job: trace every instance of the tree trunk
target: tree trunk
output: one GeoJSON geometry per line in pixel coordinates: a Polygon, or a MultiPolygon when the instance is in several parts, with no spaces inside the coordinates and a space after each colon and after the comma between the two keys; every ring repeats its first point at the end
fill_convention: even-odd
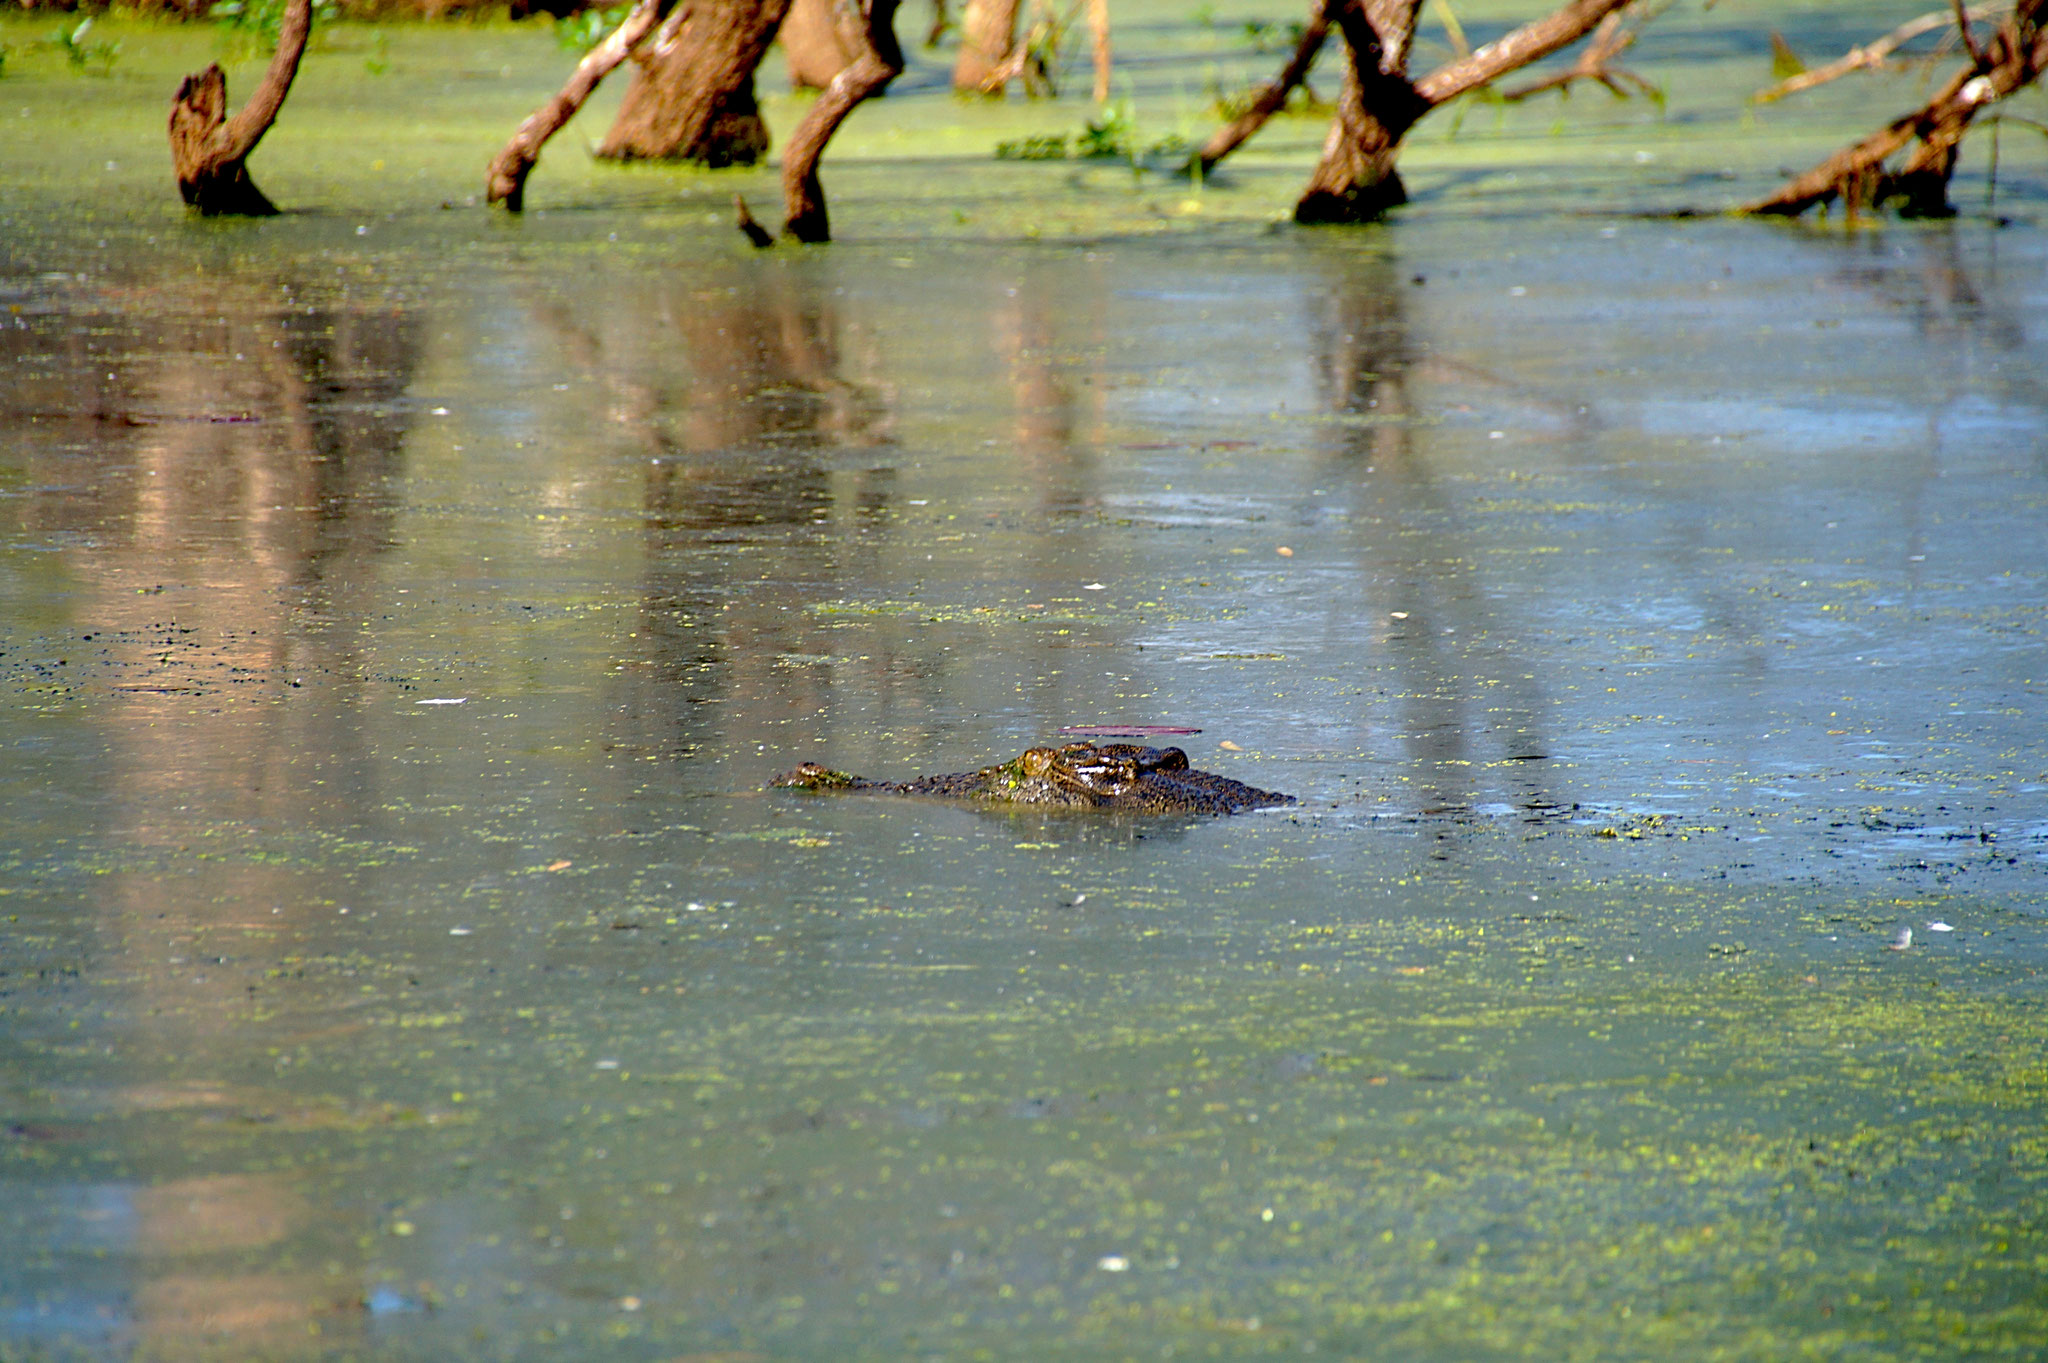
{"type": "Polygon", "coordinates": [[[849,0],[794,0],[777,36],[785,55],[793,87],[826,89],[837,75],[853,62],[859,47],[857,28],[860,21],[858,6],[849,0]]]}
{"type": "Polygon", "coordinates": [[[1402,138],[1429,107],[1405,76],[1406,57],[1419,16],[1419,0],[1349,0],[1333,7],[1333,16],[1345,38],[1346,64],[1337,113],[1316,171],[1296,206],[1296,221],[1306,224],[1372,221],[1407,200],[1396,165],[1402,138]]]}
{"type": "Polygon", "coordinates": [[[711,167],[754,163],[766,152],[770,141],[754,93],[754,74],[789,7],[791,0],[680,0],[658,32],[633,55],[639,68],[623,99],[617,118],[597,154],[610,160],[663,159],[695,161],[711,167]]]}
{"type": "Polygon", "coordinates": [[[175,170],[183,202],[205,215],[268,216],[278,211],[248,175],[245,162],[275,120],[294,79],[311,27],[311,0],[288,0],[274,55],[258,89],[232,119],[226,116],[227,98],[225,75],[218,63],[183,79],[170,111],[168,129],[175,170]]]}
{"type": "Polygon", "coordinates": [[[1110,97],[1113,72],[1113,57],[1108,0],[1088,0],[1088,18],[1091,31],[1094,80],[1092,92],[1094,102],[1099,106],[1106,104],[1110,97]]]}
{"type": "Polygon", "coordinates": [[[968,0],[962,20],[962,42],[952,81],[954,93],[1001,95],[1003,86],[997,84],[991,89],[991,83],[1004,68],[1015,45],[1015,32],[1020,0],[968,0]]]}
{"type": "Polygon", "coordinates": [[[486,200],[516,213],[523,208],[523,187],[546,141],[572,118],[606,75],[618,66],[654,27],[660,18],[660,0],[640,0],[633,11],[581,60],[562,91],[525,120],[489,168],[486,200]]]}
{"type": "Polygon", "coordinates": [[[1345,37],[1347,67],[1337,118],[1326,141],[1323,157],[1295,209],[1299,223],[1368,222],[1407,199],[1396,166],[1402,137],[1430,110],[1577,41],[1632,0],[1573,0],[1468,55],[1458,57],[1412,82],[1404,73],[1420,7],[1419,0],[1332,0],[1328,10],[1345,37]]]}
{"type": "Polygon", "coordinates": [[[867,0],[860,52],[820,96],[792,136],[784,156],[781,178],[786,212],[784,232],[807,244],[829,241],[829,223],[818,165],[825,147],[838,127],[859,103],[879,92],[904,69],[905,59],[892,27],[899,0],[867,0]]]}

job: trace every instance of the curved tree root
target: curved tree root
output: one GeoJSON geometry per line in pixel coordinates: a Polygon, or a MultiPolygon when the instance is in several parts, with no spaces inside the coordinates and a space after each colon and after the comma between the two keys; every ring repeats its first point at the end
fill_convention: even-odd
{"type": "Polygon", "coordinates": [[[279,211],[249,177],[245,162],[275,120],[294,79],[311,28],[311,0],[288,0],[274,55],[257,90],[232,118],[227,116],[226,76],[217,63],[183,80],[174,99],[168,121],[169,140],[181,196],[186,204],[205,215],[268,216],[279,211]]]}

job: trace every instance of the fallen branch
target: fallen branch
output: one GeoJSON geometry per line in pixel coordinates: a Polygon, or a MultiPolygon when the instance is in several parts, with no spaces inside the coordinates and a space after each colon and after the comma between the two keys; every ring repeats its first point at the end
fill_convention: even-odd
{"type": "Polygon", "coordinates": [[[1840,197],[1852,211],[1898,197],[1909,216],[1935,216],[1949,212],[1947,192],[1961,141],[1980,110],[2035,82],[2048,64],[2048,32],[2041,27],[2048,14],[2048,0],[2020,0],[1980,49],[1982,55],[1954,74],[1926,104],[1820,163],[1767,197],[1736,210],[1741,213],[1791,216],[1840,197]],[[1910,143],[1918,144],[1897,171],[1886,169],[1885,161],[1910,143]]]}
{"type": "MultiPolygon", "coordinates": [[[[1917,37],[1943,28],[1955,21],[1956,15],[1948,11],[1933,11],[1914,18],[1880,38],[1852,49],[1836,60],[1793,76],[1752,96],[1752,103],[1768,103],[1826,84],[1858,70],[1880,68],[1898,48],[1917,37]]],[[[2010,4],[1985,3],[1962,12],[1968,19],[1983,20],[1998,17],[2010,12],[2010,4]]],[[[1982,60],[1973,51],[1973,62],[1982,60]]]]}
{"type": "Polygon", "coordinates": [[[205,215],[269,216],[279,211],[248,176],[245,162],[275,120],[293,82],[311,29],[311,0],[288,0],[273,57],[257,90],[234,116],[228,119],[225,73],[217,63],[183,79],[171,107],[168,130],[176,175],[183,201],[205,215]]]}
{"type": "Polygon", "coordinates": [[[544,144],[576,114],[605,77],[623,62],[660,21],[661,0],[641,0],[620,24],[584,56],[560,92],[527,118],[492,163],[487,178],[487,201],[516,213],[523,209],[523,188],[544,144]]]}

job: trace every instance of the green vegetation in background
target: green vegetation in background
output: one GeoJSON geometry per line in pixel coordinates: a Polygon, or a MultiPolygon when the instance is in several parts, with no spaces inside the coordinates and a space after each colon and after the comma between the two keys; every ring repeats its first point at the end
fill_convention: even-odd
{"type": "Polygon", "coordinates": [[[87,38],[96,23],[92,17],[87,17],[76,24],[59,26],[46,41],[46,46],[62,54],[74,73],[105,75],[110,72],[121,51],[121,43],[114,41],[87,38]]]}
{"type": "Polygon", "coordinates": [[[553,26],[557,44],[562,50],[582,54],[593,48],[610,32],[625,20],[633,8],[629,3],[607,7],[587,9],[569,17],[556,19],[553,26]]]}
{"type": "MultiPolygon", "coordinates": [[[[237,60],[275,51],[288,0],[223,0],[211,8],[208,16],[223,32],[228,50],[237,60]]],[[[315,0],[312,11],[314,31],[335,22],[339,13],[333,0],[315,0]]]]}

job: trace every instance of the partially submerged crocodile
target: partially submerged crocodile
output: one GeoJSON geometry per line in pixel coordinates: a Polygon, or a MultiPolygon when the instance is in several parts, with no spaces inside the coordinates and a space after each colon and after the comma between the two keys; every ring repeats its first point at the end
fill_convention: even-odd
{"type": "Polygon", "coordinates": [[[878,781],[842,773],[808,762],[774,779],[771,786],[817,792],[848,791],[948,798],[986,805],[1125,810],[1146,813],[1230,814],[1253,809],[1298,803],[1293,796],[1256,788],[1230,778],[1190,768],[1186,754],[1177,747],[1158,748],[1131,744],[1074,742],[1060,747],[1033,747],[1011,761],[970,772],[922,777],[903,782],[878,781]]]}

